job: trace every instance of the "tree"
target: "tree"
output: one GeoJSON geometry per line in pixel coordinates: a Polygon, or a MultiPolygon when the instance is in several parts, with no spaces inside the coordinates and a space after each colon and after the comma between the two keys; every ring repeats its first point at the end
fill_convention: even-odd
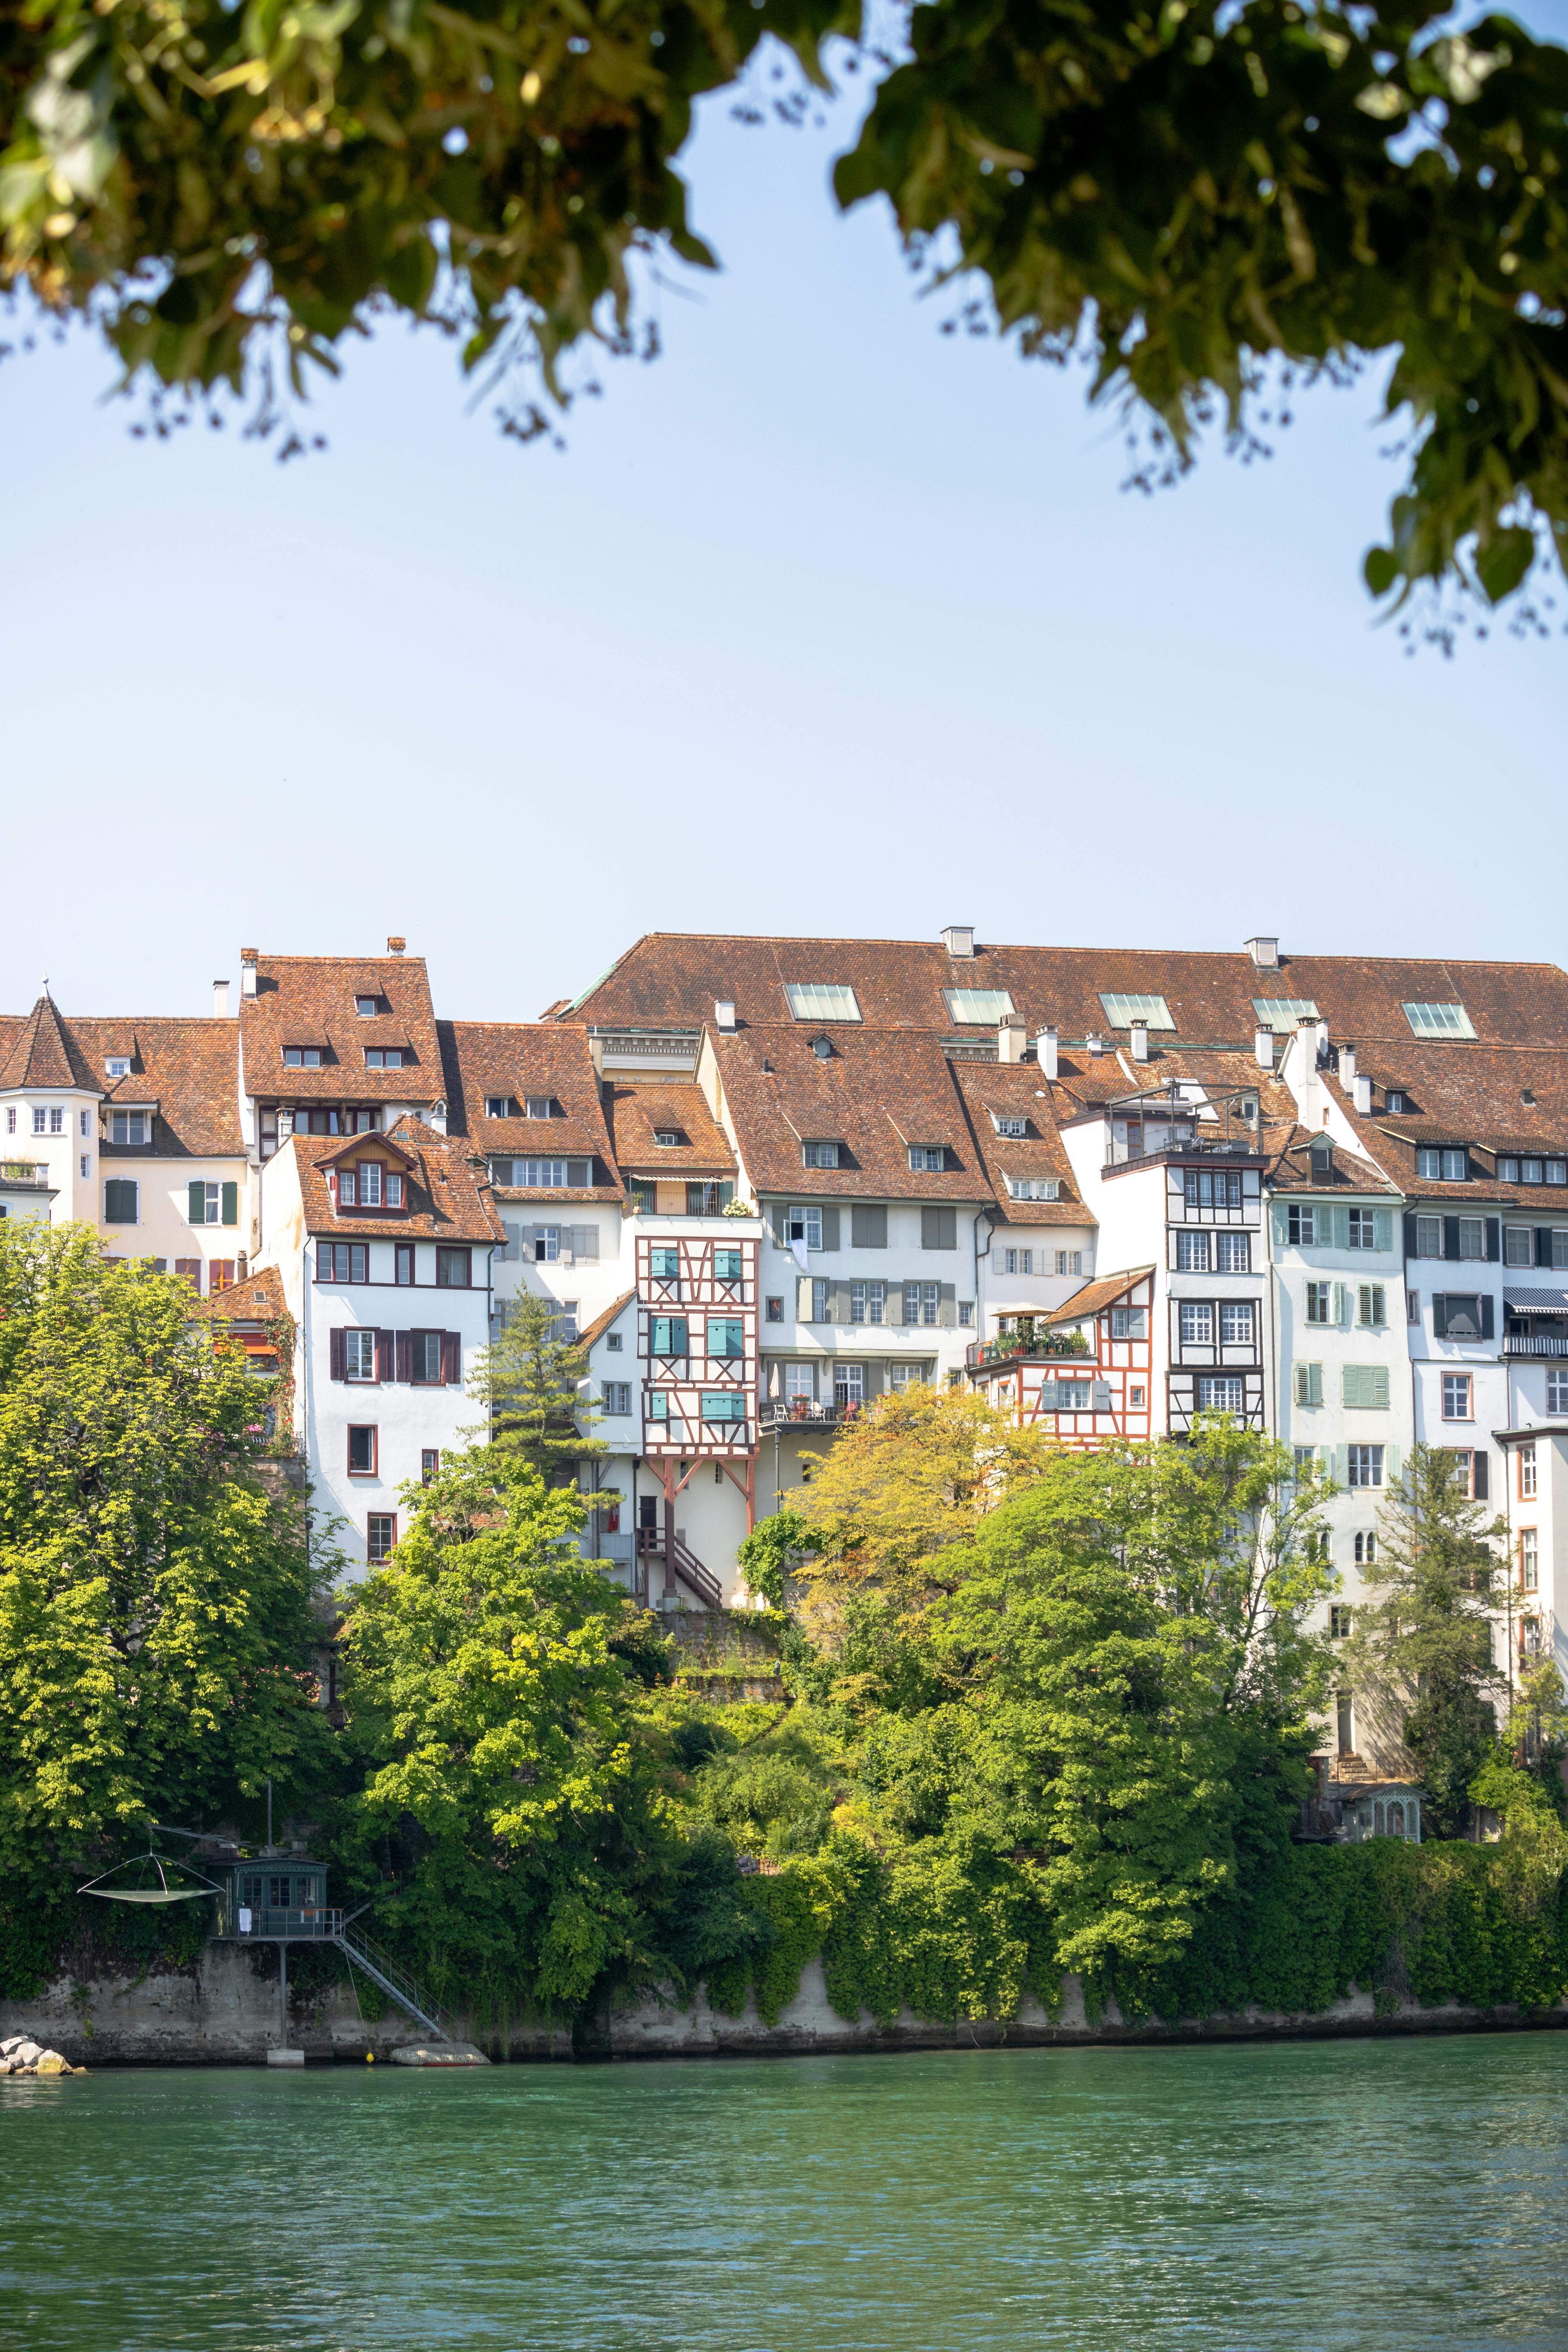
{"type": "Polygon", "coordinates": [[[1438,1835],[1459,1836],[1469,1824],[1469,1786],[1494,1748],[1497,1737],[1492,1633],[1499,1560],[1492,1543],[1500,1528],[1464,1491],[1452,1453],[1417,1444],[1380,1517],[1376,1564],[1365,1572],[1367,1585],[1383,1598],[1361,1606],[1342,1657],[1350,1687],[1369,1703],[1394,1710],[1426,1792],[1427,1813],[1438,1835]]]}
{"type": "Polygon", "coordinates": [[[490,1428],[487,1433],[498,1453],[514,1456],[535,1470],[548,1486],[574,1477],[577,1465],[585,1460],[603,1460],[608,1454],[605,1444],[588,1433],[600,1414],[584,1391],[587,1350],[564,1337],[559,1311],[547,1298],[523,1291],[510,1306],[499,1338],[479,1354],[470,1383],[470,1391],[489,1408],[490,1428]]]}
{"type": "Polygon", "coordinates": [[[785,1607],[787,1578],[793,1562],[816,1547],[816,1533],[800,1513],[785,1507],[762,1519],[737,1547],[736,1558],[752,1591],[760,1594],[775,1612],[785,1607]]]}
{"type": "Polygon", "coordinates": [[[273,1503],[254,1480],[259,1391],[240,1349],[192,1322],[187,1287],[143,1265],[107,1264],[89,1231],[0,1222],[0,1864],[13,1874],[41,1871],[163,1817],[199,1820],[259,1790],[268,1776],[309,1778],[325,1736],[310,1666],[316,1596],[300,1515],[273,1503]]]}
{"type": "Polygon", "coordinates": [[[828,84],[837,49],[886,77],[835,184],[842,206],[885,194],[909,254],[933,284],[978,289],[964,310],[1040,359],[1090,358],[1095,390],[1148,437],[1142,481],[1181,473],[1212,417],[1243,446],[1289,403],[1272,373],[1344,376],[1373,354],[1397,352],[1387,404],[1405,422],[1410,475],[1365,574],[1376,594],[1445,582],[1499,601],[1568,534],[1568,215],[1563,198],[1568,55],[1496,16],[1453,34],[1436,0],[1343,9],[1289,0],[1140,0],[1113,11],[1047,0],[924,0],[909,10],[907,56],[893,66],[845,0],[620,0],[614,9],[554,0],[35,0],[0,23],[0,281],[26,288],[48,312],[96,320],[126,370],[188,396],[255,384],[261,428],[381,310],[396,310],[460,337],[464,367],[501,389],[506,429],[528,436],[549,428],[545,407],[569,400],[565,353],[652,347],[636,299],[638,263],[714,261],[687,226],[679,156],[699,97],[742,78],[768,33],[794,52],[803,80],[784,117],[828,84]]]}

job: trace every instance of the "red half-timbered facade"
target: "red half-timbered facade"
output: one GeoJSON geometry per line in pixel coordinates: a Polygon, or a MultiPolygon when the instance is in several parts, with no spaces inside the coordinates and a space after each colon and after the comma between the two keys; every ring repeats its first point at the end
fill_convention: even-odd
{"type": "Polygon", "coordinates": [[[638,1345],[643,1397],[643,1458],[664,1487],[666,1589],[673,1591],[677,1565],[689,1583],[700,1563],[677,1559],[676,1500],[702,1464],[715,1464],[745,1499],[748,1533],[755,1520],[755,1454],[758,1428],[758,1243],[720,1220],[639,1220],[635,1236],[638,1345]]]}
{"type": "Polygon", "coordinates": [[[1055,1314],[1037,1318],[1017,1317],[1003,1326],[996,1341],[968,1350],[970,1379],[984,1387],[989,1402],[1022,1425],[1041,1426],[1074,1450],[1088,1450],[1110,1441],[1150,1437],[1154,1300],[1153,1267],[1142,1267],[1092,1283],[1055,1314]],[[1083,1352],[1064,1352],[1076,1336],[1082,1341],[1083,1352]]]}

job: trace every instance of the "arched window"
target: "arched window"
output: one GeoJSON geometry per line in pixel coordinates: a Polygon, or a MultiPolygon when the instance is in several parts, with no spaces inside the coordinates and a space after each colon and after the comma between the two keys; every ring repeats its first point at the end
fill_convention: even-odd
{"type": "Polygon", "coordinates": [[[1389,1834],[1403,1839],[1405,1835],[1405,1805],[1396,1800],[1389,1804],[1387,1817],[1389,1834]]]}

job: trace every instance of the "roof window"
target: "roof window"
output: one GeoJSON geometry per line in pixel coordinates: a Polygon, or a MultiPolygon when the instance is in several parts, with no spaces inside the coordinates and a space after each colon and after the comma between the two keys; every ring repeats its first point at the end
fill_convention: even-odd
{"type": "Polygon", "coordinates": [[[1416,1037],[1440,1039],[1474,1039],[1477,1034],[1463,1003],[1405,1003],[1403,1008],[1413,1033],[1416,1037]]]}
{"type": "Polygon", "coordinates": [[[356,1013],[361,1017],[377,1017],[383,1009],[382,1000],[377,995],[356,995],[355,1005],[356,1013]]]}
{"type": "Polygon", "coordinates": [[[1012,1177],[1007,1180],[1009,1195],[1015,1200],[1055,1202],[1060,1198],[1060,1180],[1053,1178],[1036,1178],[1012,1177]]]}
{"type": "Polygon", "coordinates": [[[1470,1180],[1471,1171],[1468,1150],[1466,1147],[1440,1148],[1419,1148],[1416,1153],[1416,1174],[1424,1181],[1464,1182],[1470,1180]]]}
{"type": "Polygon", "coordinates": [[[485,1115],[488,1118],[503,1119],[517,1117],[517,1107],[515,1098],[509,1096],[485,1097],[485,1115]]]}
{"type": "Polygon", "coordinates": [[[840,1145],[837,1140],[816,1139],[803,1141],[803,1163],[806,1168],[837,1169],[840,1164],[840,1145]]]}
{"type": "Polygon", "coordinates": [[[524,1116],[530,1119],[547,1119],[556,1115],[553,1098],[547,1097],[529,1097],[524,1099],[524,1116]]]}
{"type": "Polygon", "coordinates": [[[1114,1028],[1130,1028],[1134,1022],[1142,1022],[1151,1029],[1173,1031],[1175,1026],[1163,995],[1100,992],[1100,998],[1108,1024],[1114,1028]]]}
{"type": "Polygon", "coordinates": [[[1314,1000],[1288,998],[1275,999],[1255,999],[1251,1000],[1258,1024],[1279,1034],[1293,1031],[1303,1021],[1315,1021],[1320,1018],[1319,1007],[1314,1000]]]}
{"type": "Polygon", "coordinates": [[[104,1065],[107,1076],[115,1079],[120,1079],[128,1076],[131,1072],[131,1061],[128,1056],[112,1055],[106,1058],[104,1065]]]}
{"type": "Polygon", "coordinates": [[[1399,1115],[1406,1113],[1410,1107],[1408,1097],[1405,1092],[1396,1088],[1390,1088],[1385,1091],[1385,1108],[1390,1114],[1399,1115]]]}
{"type": "Polygon", "coordinates": [[[286,1067],[315,1069],[321,1066],[321,1048],[313,1046],[284,1046],[283,1051],[283,1061],[286,1067]]]}
{"type": "Polygon", "coordinates": [[[943,991],[950,1016],[956,1024],[996,1024],[1014,1013],[1015,1007],[1009,992],[1005,989],[963,989],[950,988],[943,991]]]}
{"type": "Polygon", "coordinates": [[[946,1166],[946,1152],[944,1147],[927,1145],[910,1145],[909,1150],[909,1164],[912,1172],[944,1172],[946,1166]]]}
{"type": "Polygon", "coordinates": [[[663,1147],[678,1147],[680,1142],[680,1136],[677,1130],[667,1129],[655,1129],[654,1139],[657,1145],[663,1147]]]}
{"type": "Polygon", "coordinates": [[[861,1014],[853,988],[847,984],[818,982],[785,983],[785,993],[793,1017],[799,1021],[833,1021],[859,1022],[861,1014]]]}
{"type": "Polygon", "coordinates": [[[993,1111],[992,1115],[994,1129],[998,1136],[1017,1139],[1026,1138],[1027,1131],[1027,1119],[1025,1114],[1004,1114],[993,1111]]]}
{"type": "Polygon", "coordinates": [[[366,1048],[364,1056],[366,1069],[397,1069],[403,1067],[403,1048],[395,1046],[383,1048],[366,1048]]]}

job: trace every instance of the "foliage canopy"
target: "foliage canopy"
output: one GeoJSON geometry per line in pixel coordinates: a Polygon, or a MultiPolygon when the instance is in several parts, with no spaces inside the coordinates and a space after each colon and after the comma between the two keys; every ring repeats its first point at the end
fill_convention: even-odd
{"type": "Polygon", "coordinates": [[[1568,537],[1568,53],[1494,14],[1456,35],[1435,0],[1386,0],[1348,9],[1295,0],[1139,0],[1113,9],[1076,0],[921,0],[908,11],[900,61],[879,55],[851,0],[24,0],[0,20],[0,283],[26,286],[49,310],[96,320],[126,368],[188,395],[258,384],[262,422],[380,306],[438,322],[461,337],[464,366],[505,385],[507,427],[528,436],[547,427],[526,371],[563,400],[563,356],[575,345],[626,350],[640,340],[637,258],[713,262],[688,225],[679,157],[700,95],[737,83],[770,33],[820,89],[838,55],[889,69],[834,184],[841,205],[885,195],[910,256],[933,278],[979,286],[973,307],[1032,356],[1089,355],[1096,386],[1145,437],[1147,480],[1179,474],[1216,414],[1237,442],[1252,438],[1272,360],[1311,377],[1394,353],[1387,406],[1405,423],[1409,475],[1365,573],[1376,595],[1446,582],[1498,602],[1568,537]]]}

